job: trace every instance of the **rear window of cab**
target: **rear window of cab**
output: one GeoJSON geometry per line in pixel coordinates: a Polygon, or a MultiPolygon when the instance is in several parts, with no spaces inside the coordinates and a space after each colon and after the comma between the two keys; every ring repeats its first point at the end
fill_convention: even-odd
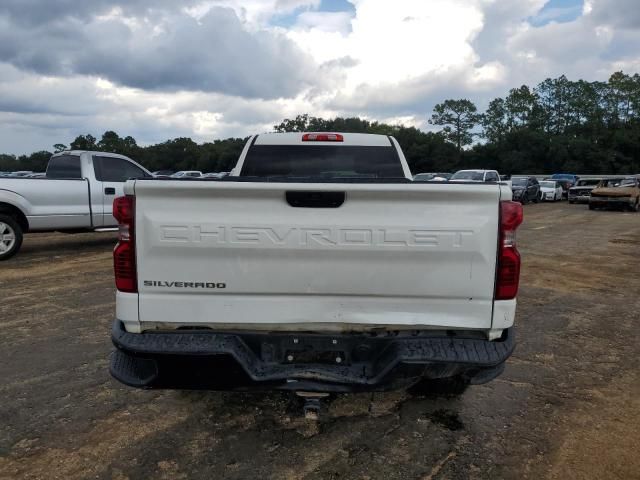
{"type": "Polygon", "coordinates": [[[397,151],[393,146],[387,146],[303,145],[252,145],[247,153],[240,176],[263,177],[311,177],[334,178],[354,177],[369,178],[402,178],[404,174],[397,151]]]}

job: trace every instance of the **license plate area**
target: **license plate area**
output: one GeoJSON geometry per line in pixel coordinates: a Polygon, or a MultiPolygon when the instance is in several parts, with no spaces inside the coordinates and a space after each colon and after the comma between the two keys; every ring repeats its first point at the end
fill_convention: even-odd
{"type": "Polygon", "coordinates": [[[262,360],[269,363],[296,364],[351,365],[351,352],[352,346],[349,341],[328,336],[290,336],[273,336],[261,343],[261,354],[262,360]]]}
{"type": "Polygon", "coordinates": [[[309,349],[307,350],[288,350],[285,354],[284,363],[299,364],[349,364],[345,360],[345,352],[341,351],[336,351],[328,350],[330,351],[309,349]]]}

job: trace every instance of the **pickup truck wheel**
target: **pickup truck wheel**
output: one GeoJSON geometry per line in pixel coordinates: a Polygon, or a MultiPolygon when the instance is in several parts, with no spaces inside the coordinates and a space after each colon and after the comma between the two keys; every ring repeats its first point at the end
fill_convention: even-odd
{"type": "Polygon", "coordinates": [[[589,210],[595,210],[595,205],[594,205],[590,203],[589,206],[589,210]]]}
{"type": "Polygon", "coordinates": [[[630,210],[636,212],[640,211],[640,198],[638,198],[633,206],[630,207],[630,210]]]}
{"type": "Polygon", "coordinates": [[[0,214],[0,261],[5,260],[13,256],[20,249],[23,239],[23,234],[20,226],[13,217],[6,215],[0,214]]]}
{"type": "Polygon", "coordinates": [[[442,396],[449,397],[462,395],[465,392],[469,385],[469,380],[459,375],[458,376],[433,379],[423,379],[409,388],[408,392],[415,395],[436,396],[442,396]]]}

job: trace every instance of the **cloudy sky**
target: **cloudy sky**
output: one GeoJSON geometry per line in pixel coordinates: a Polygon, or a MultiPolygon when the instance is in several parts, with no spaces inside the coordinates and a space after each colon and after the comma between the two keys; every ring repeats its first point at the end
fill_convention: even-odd
{"type": "Polygon", "coordinates": [[[201,142],[268,131],[283,118],[303,113],[326,117],[351,115],[427,128],[426,121],[435,103],[447,98],[469,97],[482,108],[495,96],[502,96],[513,86],[536,83],[550,76],[565,74],[570,78],[605,79],[614,71],[640,72],[640,9],[634,0],[187,0],[0,0],[0,152],[17,154],[51,148],[54,143],[68,143],[79,134],[88,133],[98,136],[107,129],[134,136],[141,145],[187,135],[201,142]]]}

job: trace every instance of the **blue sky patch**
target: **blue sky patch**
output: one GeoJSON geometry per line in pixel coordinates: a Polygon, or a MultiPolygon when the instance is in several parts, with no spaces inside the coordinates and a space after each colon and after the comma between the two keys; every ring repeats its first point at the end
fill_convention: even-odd
{"type": "Polygon", "coordinates": [[[584,0],[549,0],[537,15],[529,18],[529,23],[534,26],[537,27],[543,26],[551,22],[564,23],[573,21],[582,15],[584,0]]]}
{"type": "Polygon", "coordinates": [[[346,0],[322,0],[319,10],[329,12],[348,12],[355,13],[355,8],[353,4],[346,0]]]}
{"type": "MultiPolygon", "coordinates": [[[[355,8],[353,4],[346,0],[322,0],[317,11],[326,12],[349,12],[355,15],[355,8]]],[[[300,8],[287,15],[274,16],[270,23],[275,26],[279,26],[285,28],[290,28],[296,23],[298,15],[308,9],[305,8],[300,8]]]]}

